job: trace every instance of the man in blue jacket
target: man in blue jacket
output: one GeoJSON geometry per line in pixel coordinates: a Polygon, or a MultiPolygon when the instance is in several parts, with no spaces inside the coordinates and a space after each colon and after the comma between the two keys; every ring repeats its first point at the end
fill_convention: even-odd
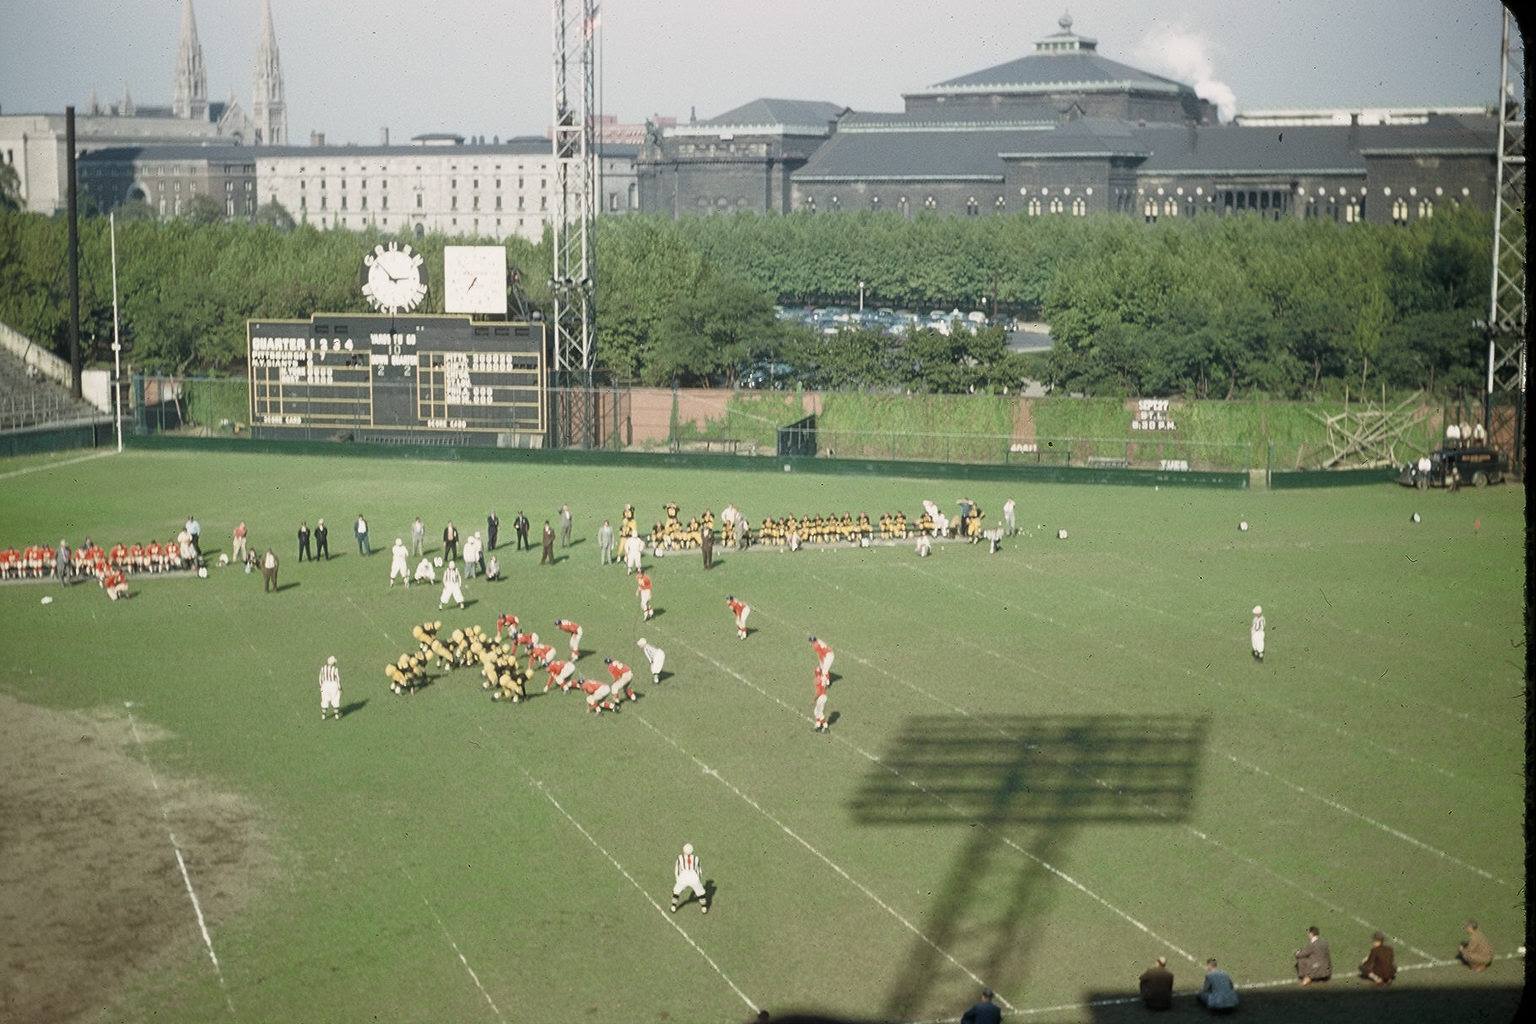
{"type": "Polygon", "coordinates": [[[969,1008],[961,1017],[961,1024],[1001,1024],[1002,1019],[1001,1010],[993,1003],[994,993],[988,988],[983,988],[981,995],[981,1001],[969,1008]]]}
{"type": "Polygon", "coordinates": [[[1202,987],[1196,996],[1197,1002],[1213,1013],[1224,1014],[1230,1013],[1236,1009],[1239,1003],[1239,998],[1233,982],[1228,973],[1218,968],[1216,958],[1209,958],[1206,963],[1206,973],[1202,987]]]}

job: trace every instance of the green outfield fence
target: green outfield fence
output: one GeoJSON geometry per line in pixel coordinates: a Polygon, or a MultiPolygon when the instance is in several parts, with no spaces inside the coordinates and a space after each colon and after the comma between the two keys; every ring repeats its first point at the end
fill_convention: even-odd
{"type": "Polygon", "coordinates": [[[731,470],[810,473],[822,475],[869,476],[1135,485],[1190,486],[1237,489],[1248,489],[1251,476],[1246,472],[1187,471],[1171,472],[1144,469],[1036,464],[979,464],[817,457],[768,458],[742,455],[567,449],[525,449],[482,447],[437,447],[425,445],[383,445],[354,442],[265,440],[149,433],[128,438],[128,447],[141,450],[368,457],[446,461],[518,463],[543,465],[686,468],[712,471],[731,470]]]}
{"type": "Polygon", "coordinates": [[[114,443],[114,425],[110,418],[67,423],[39,425],[0,432],[0,457],[40,454],[57,451],[106,446],[114,443]]]}

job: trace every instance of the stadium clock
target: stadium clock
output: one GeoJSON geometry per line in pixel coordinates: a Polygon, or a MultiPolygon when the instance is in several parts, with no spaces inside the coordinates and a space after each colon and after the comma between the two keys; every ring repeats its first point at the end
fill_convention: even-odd
{"type": "Polygon", "coordinates": [[[427,274],[424,257],[413,251],[408,244],[390,242],[377,245],[364,256],[362,271],[362,293],[378,311],[390,313],[408,312],[416,308],[427,293],[427,274]]]}

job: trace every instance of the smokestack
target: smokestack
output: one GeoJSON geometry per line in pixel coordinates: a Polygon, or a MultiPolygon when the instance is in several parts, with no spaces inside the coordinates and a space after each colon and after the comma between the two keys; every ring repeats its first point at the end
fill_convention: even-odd
{"type": "Polygon", "coordinates": [[[67,177],[66,189],[67,207],[67,262],[70,317],[68,334],[71,368],[71,385],[74,398],[82,398],[82,366],[79,342],[80,300],[79,277],[79,246],[78,229],[75,107],[66,106],[66,123],[67,177]]]}
{"type": "Polygon", "coordinates": [[[325,146],[325,133],[312,130],[310,134],[310,146],[325,146]]]}
{"type": "Polygon", "coordinates": [[[380,128],[381,146],[389,146],[390,142],[390,129],[387,127],[380,128]]]}

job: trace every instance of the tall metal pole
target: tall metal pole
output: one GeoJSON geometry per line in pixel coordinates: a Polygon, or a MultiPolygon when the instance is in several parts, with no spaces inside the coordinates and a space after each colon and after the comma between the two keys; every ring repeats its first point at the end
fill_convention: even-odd
{"type": "Polygon", "coordinates": [[[115,234],[115,211],[109,214],[109,228],[111,259],[113,315],[113,341],[112,348],[114,360],[113,385],[116,447],[118,452],[123,451],[122,418],[121,350],[119,318],[118,285],[115,234]]]}
{"type": "Polygon", "coordinates": [[[82,398],[82,366],[79,342],[79,255],[75,127],[75,108],[69,105],[66,109],[66,165],[67,171],[66,192],[67,214],[67,261],[69,312],[68,334],[71,369],[71,385],[74,398],[82,398]]]}
{"type": "Polygon", "coordinates": [[[595,46],[598,30],[598,0],[553,0],[553,91],[552,152],[556,177],[556,209],[552,224],[553,361],[557,383],[569,389],[579,385],[583,393],[562,392],[569,413],[556,421],[569,428],[570,439],[585,447],[594,444],[591,383],[595,357],[595,260],[594,255],[597,175],[594,130],[596,98],[595,46]]]}
{"type": "Polygon", "coordinates": [[[1524,111],[1520,103],[1525,91],[1511,83],[1511,69],[1524,80],[1523,43],[1507,9],[1502,24],[1500,82],[1498,102],[1498,155],[1488,330],[1489,342],[1484,414],[1484,424],[1491,434],[1493,409],[1499,396],[1514,396],[1515,432],[1510,462],[1512,471],[1523,476],[1525,445],[1523,416],[1526,393],[1526,263],[1524,111]],[[1519,57],[1512,57],[1511,49],[1519,49],[1519,57]]]}

